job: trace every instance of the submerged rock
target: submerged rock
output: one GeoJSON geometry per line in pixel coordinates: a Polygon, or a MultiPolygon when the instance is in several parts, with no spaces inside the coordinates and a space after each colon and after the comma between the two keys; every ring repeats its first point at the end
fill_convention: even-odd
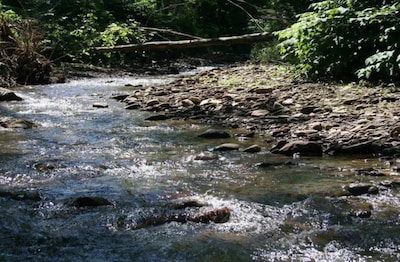
{"type": "Polygon", "coordinates": [[[187,200],[187,201],[176,203],[174,204],[173,208],[176,209],[183,209],[197,207],[203,207],[207,205],[197,200],[187,200]]]}
{"type": "Polygon", "coordinates": [[[163,114],[158,114],[160,115],[154,115],[146,118],[145,120],[150,121],[160,121],[169,119],[169,117],[163,114]]]}
{"type": "Polygon", "coordinates": [[[172,222],[185,223],[191,222],[198,223],[225,223],[229,221],[231,213],[230,209],[226,207],[218,208],[212,210],[201,212],[186,212],[178,214],[165,215],[161,216],[153,216],[145,218],[137,224],[136,229],[145,228],[151,226],[157,226],[172,222]]]}
{"type": "Polygon", "coordinates": [[[380,171],[373,168],[367,168],[363,169],[359,169],[355,170],[355,172],[357,175],[368,176],[385,176],[385,174],[380,171]]]}
{"type": "Polygon", "coordinates": [[[18,191],[14,192],[4,191],[0,191],[0,197],[8,197],[14,200],[22,201],[26,200],[37,201],[41,201],[42,199],[41,194],[37,191],[18,191]]]}
{"type": "Polygon", "coordinates": [[[199,154],[194,156],[193,159],[194,160],[206,161],[213,160],[218,160],[218,155],[207,152],[203,152],[199,154]]]}
{"type": "Polygon", "coordinates": [[[344,189],[354,196],[357,196],[365,194],[377,194],[379,193],[379,189],[375,186],[371,184],[367,183],[352,183],[344,187],[344,189]]]}
{"type": "Polygon", "coordinates": [[[42,172],[55,169],[56,167],[57,166],[51,163],[38,163],[34,165],[34,167],[38,172],[42,172]]]}
{"type": "Polygon", "coordinates": [[[101,206],[114,205],[110,201],[104,198],[100,197],[80,197],[78,198],[72,202],[72,205],[79,208],[82,207],[94,207],[101,206]]]}
{"type": "Polygon", "coordinates": [[[11,118],[3,117],[5,118],[0,118],[0,126],[4,127],[5,128],[16,128],[29,129],[35,127],[37,127],[37,124],[34,123],[26,120],[25,119],[15,118],[11,118]]]}

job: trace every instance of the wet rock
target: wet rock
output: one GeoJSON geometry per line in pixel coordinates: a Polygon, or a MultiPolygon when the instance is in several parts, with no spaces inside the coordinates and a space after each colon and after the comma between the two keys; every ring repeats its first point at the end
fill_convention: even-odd
{"type": "Polygon", "coordinates": [[[114,205],[110,201],[104,198],[100,197],[80,197],[78,198],[72,202],[72,205],[79,208],[82,207],[94,207],[101,206],[114,205]]]}
{"type": "Polygon", "coordinates": [[[169,119],[169,117],[163,114],[158,114],[160,115],[149,116],[151,117],[145,118],[145,120],[152,121],[160,121],[169,119]]]}
{"type": "Polygon", "coordinates": [[[54,164],[50,163],[37,163],[34,167],[38,172],[42,172],[55,169],[57,167],[54,164]]]}
{"type": "Polygon", "coordinates": [[[211,152],[203,152],[199,154],[194,156],[193,159],[193,160],[206,161],[214,160],[218,160],[218,155],[210,153],[211,152]]]}
{"type": "Polygon", "coordinates": [[[122,101],[126,99],[129,95],[127,94],[114,94],[116,95],[112,95],[110,98],[118,101],[122,101]]]}
{"type": "Polygon", "coordinates": [[[218,223],[225,223],[229,221],[231,214],[231,210],[225,206],[221,208],[217,208],[212,210],[201,212],[186,212],[178,214],[165,215],[161,216],[153,216],[145,218],[137,224],[136,229],[145,228],[151,226],[157,226],[172,222],[185,223],[191,222],[198,223],[211,223],[209,222],[218,223]]]}
{"type": "Polygon", "coordinates": [[[368,176],[385,176],[385,174],[380,171],[373,168],[366,168],[364,169],[356,169],[355,172],[357,175],[368,176]]]}
{"type": "Polygon", "coordinates": [[[322,145],[319,143],[311,141],[304,141],[301,140],[297,141],[293,141],[288,143],[284,145],[280,148],[271,152],[290,156],[296,153],[298,153],[303,156],[321,156],[323,152],[322,145]]]}
{"type": "Polygon", "coordinates": [[[37,191],[20,191],[14,192],[4,191],[0,191],[0,197],[6,197],[10,198],[14,200],[22,201],[26,200],[35,201],[41,201],[42,199],[41,194],[37,191]]]}
{"type": "Polygon", "coordinates": [[[379,189],[375,186],[371,184],[367,183],[352,183],[344,187],[344,189],[354,196],[357,196],[365,194],[377,194],[379,193],[379,189]]]}
{"type": "Polygon", "coordinates": [[[11,198],[15,200],[26,200],[37,201],[41,201],[42,199],[42,198],[39,192],[35,191],[27,191],[23,192],[20,192],[12,193],[11,198]]]}
{"type": "Polygon", "coordinates": [[[92,107],[97,108],[108,108],[108,104],[104,102],[96,102],[98,103],[94,103],[92,106],[92,107]]]}
{"type": "Polygon", "coordinates": [[[258,145],[252,145],[248,147],[243,150],[244,152],[249,153],[256,153],[261,151],[261,147],[258,145]]]}
{"type": "Polygon", "coordinates": [[[356,199],[350,199],[348,203],[352,205],[352,209],[350,211],[350,215],[355,217],[362,218],[367,218],[371,217],[373,208],[372,204],[369,203],[362,200],[361,201],[356,199]]]}
{"type": "Polygon", "coordinates": [[[231,137],[230,134],[225,131],[216,130],[212,129],[208,129],[203,133],[199,135],[198,136],[198,137],[210,139],[214,139],[229,138],[231,137]]]}
{"type": "Polygon", "coordinates": [[[350,144],[341,144],[337,143],[332,145],[328,150],[330,153],[335,155],[342,154],[356,154],[363,155],[375,153],[379,152],[381,148],[382,147],[373,140],[368,140],[370,141],[361,142],[357,142],[350,144]]]}
{"type": "Polygon", "coordinates": [[[222,144],[218,146],[213,149],[215,151],[230,151],[239,150],[240,146],[239,144],[231,143],[226,143],[222,144]]]}
{"type": "Polygon", "coordinates": [[[133,110],[138,109],[141,107],[139,103],[132,103],[128,104],[126,107],[125,105],[125,109],[129,110],[133,110]]]}
{"type": "Polygon", "coordinates": [[[255,136],[255,132],[249,132],[251,133],[243,134],[239,135],[240,138],[253,138],[255,136]]]}
{"type": "Polygon", "coordinates": [[[256,166],[262,168],[272,168],[282,166],[293,166],[297,165],[297,164],[291,161],[284,161],[282,162],[265,162],[257,164],[256,166]]]}
{"type": "Polygon", "coordinates": [[[381,180],[380,185],[386,187],[395,188],[400,187],[400,179],[396,178],[398,179],[388,180],[382,181],[381,180]]]}
{"type": "Polygon", "coordinates": [[[138,103],[139,101],[139,99],[134,96],[130,96],[126,97],[123,101],[124,103],[129,104],[134,103],[138,103]]]}
{"type": "Polygon", "coordinates": [[[159,104],[160,103],[158,99],[153,99],[146,102],[146,107],[151,107],[159,104]]]}
{"type": "Polygon", "coordinates": [[[287,144],[288,144],[288,142],[284,140],[281,140],[277,142],[278,143],[274,145],[270,150],[271,153],[273,153],[277,154],[281,148],[287,144]]]}
{"type": "Polygon", "coordinates": [[[15,94],[15,93],[8,89],[0,87],[0,101],[19,101],[23,100],[23,99],[15,94]]]}
{"type": "Polygon", "coordinates": [[[206,206],[206,204],[199,202],[201,201],[195,200],[186,200],[186,201],[179,203],[174,204],[173,207],[175,209],[183,209],[197,207],[197,208],[206,206]]]}
{"type": "Polygon", "coordinates": [[[229,221],[231,213],[230,209],[226,207],[222,207],[224,208],[220,208],[204,212],[204,213],[197,214],[190,216],[186,217],[185,216],[183,221],[180,221],[180,219],[177,220],[177,222],[182,222],[189,221],[199,223],[208,223],[212,222],[217,223],[225,223],[229,221]]]}
{"type": "Polygon", "coordinates": [[[355,210],[350,214],[356,217],[363,218],[367,218],[371,217],[372,213],[372,211],[371,210],[367,210],[361,209],[359,210],[355,210]]]}
{"type": "Polygon", "coordinates": [[[0,126],[4,127],[5,128],[17,128],[28,129],[33,128],[38,126],[32,122],[23,119],[17,118],[10,118],[4,117],[6,118],[0,118],[0,126]]]}

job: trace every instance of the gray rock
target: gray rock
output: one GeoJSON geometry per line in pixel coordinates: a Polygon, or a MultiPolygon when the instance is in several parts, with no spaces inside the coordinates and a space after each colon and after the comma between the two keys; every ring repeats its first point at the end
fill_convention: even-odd
{"type": "Polygon", "coordinates": [[[225,143],[223,144],[222,144],[214,148],[214,151],[230,151],[239,150],[240,146],[239,144],[231,143],[225,143]]]}
{"type": "Polygon", "coordinates": [[[258,145],[252,145],[248,147],[243,150],[244,152],[251,153],[256,153],[261,151],[261,147],[258,145]]]}
{"type": "Polygon", "coordinates": [[[95,108],[108,108],[108,104],[104,102],[96,102],[98,103],[94,103],[93,106],[95,108]]]}

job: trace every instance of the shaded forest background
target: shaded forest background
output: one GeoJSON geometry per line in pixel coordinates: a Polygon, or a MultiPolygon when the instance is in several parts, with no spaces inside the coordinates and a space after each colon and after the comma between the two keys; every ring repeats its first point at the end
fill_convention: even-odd
{"type": "Polygon", "coordinates": [[[4,83],[34,84],[50,82],[53,69],[65,63],[84,63],[105,66],[125,66],[143,64],[155,61],[174,59],[183,55],[188,56],[221,53],[248,55],[255,62],[264,62],[272,60],[283,59],[293,64],[299,73],[311,78],[320,79],[370,80],[375,81],[398,82],[400,77],[399,69],[400,59],[399,47],[400,39],[400,3],[396,0],[329,0],[323,1],[267,0],[78,0],[0,0],[0,74],[4,83]],[[253,32],[276,32],[276,41],[250,46],[246,45],[179,51],[117,53],[113,52],[104,54],[92,52],[91,48],[98,46],[112,46],[131,43],[142,43],[151,41],[205,38],[245,34],[253,32]]]}

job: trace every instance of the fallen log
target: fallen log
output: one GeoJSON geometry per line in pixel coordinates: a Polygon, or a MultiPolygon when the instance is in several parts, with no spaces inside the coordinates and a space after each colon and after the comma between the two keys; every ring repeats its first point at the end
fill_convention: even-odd
{"type": "Polygon", "coordinates": [[[193,39],[189,40],[167,41],[161,41],[149,42],[137,44],[133,44],[121,45],[109,47],[96,47],[92,48],[92,51],[97,52],[117,52],[115,51],[124,52],[141,51],[156,50],[181,49],[204,47],[224,45],[250,44],[260,42],[266,42],[271,41],[275,39],[274,35],[266,32],[262,33],[258,33],[236,36],[213,38],[193,39]]]}

